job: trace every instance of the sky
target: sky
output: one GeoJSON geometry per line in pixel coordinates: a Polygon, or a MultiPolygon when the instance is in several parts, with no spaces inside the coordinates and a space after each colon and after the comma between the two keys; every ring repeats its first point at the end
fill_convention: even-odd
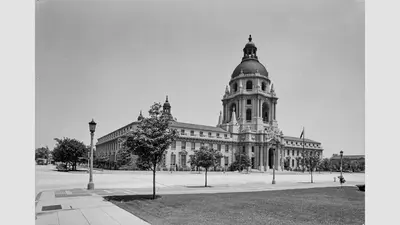
{"type": "Polygon", "coordinates": [[[343,149],[345,155],[365,154],[365,59],[365,20],[364,1],[338,0],[324,0],[224,1],[185,1],[181,0],[161,1],[40,0],[36,2],[35,91],[35,147],[48,146],[51,150],[55,145],[54,138],[70,137],[90,145],[89,121],[93,118],[97,123],[95,139],[136,120],[141,109],[146,116],[149,108],[154,102],[164,102],[167,94],[172,107],[172,115],[182,122],[216,126],[222,106],[222,98],[233,71],[241,61],[242,50],[250,33],[257,48],[258,59],[267,68],[278,98],[276,119],[285,136],[299,137],[304,126],[307,138],[321,142],[327,158],[343,149]]]}

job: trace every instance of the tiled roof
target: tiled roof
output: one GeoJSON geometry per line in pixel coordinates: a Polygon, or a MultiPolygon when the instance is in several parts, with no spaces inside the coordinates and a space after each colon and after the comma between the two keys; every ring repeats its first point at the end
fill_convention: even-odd
{"type": "MultiPolygon", "coordinates": [[[[297,137],[285,136],[284,137],[285,140],[298,141],[302,142],[304,140],[297,137]]],[[[309,139],[305,138],[304,141],[306,142],[308,142],[320,144],[322,143],[309,139]]]]}
{"type": "MultiPolygon", "coordinates": [[[[350,159],[361,159],[361,158],[365,159],[365,155],[343,155],[343,158],[350,159]]],[[[340,159],[340,155],[334,155],[330,158],[333,159],[340,159]]]]}
{"type": "Polygon", "coordinates": [[[219,127],[216,127],[204,125],[193,124],[180,122],[174,121],[173,121],[171,125],[174,127],[178,128],[193,129],[200,130],[211,131],[223,133],[228,133],[228,132],[219,127]]]}

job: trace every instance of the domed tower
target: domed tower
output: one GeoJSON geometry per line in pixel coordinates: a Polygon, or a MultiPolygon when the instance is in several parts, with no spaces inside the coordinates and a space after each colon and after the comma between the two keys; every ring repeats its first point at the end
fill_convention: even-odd
{"type": "Polygon", "coordinates": [[[171,106],[168,100],[168,96],[166,96],[166,100],[164,104],[163,105],[163,110],[162,115],[166,115],[166,116],[170,117],[171,120],[173,120],[173,118],[171,112],[171,106]]]}
{"type": "Polygon", "coordinates": [[[276,125],[276,108],[277,98],[267,70],[259,61],[257,55],[257,48],[252,41],[251,34],[248,39],[249,41],[245,46],[243,50],[243,55],[241,63],[236,67],[231,76],[228,87],[226,89],[222,100],[223,104],[223,122],[220,126],[224,129],[234,133],[244,130],[255,132],[263,130],[268,126],[273,124],[276,125]],[[235,121],[236,125],[233,124],[235,121]],[[236,118],[231,117],[236,116],[236,118]]]}

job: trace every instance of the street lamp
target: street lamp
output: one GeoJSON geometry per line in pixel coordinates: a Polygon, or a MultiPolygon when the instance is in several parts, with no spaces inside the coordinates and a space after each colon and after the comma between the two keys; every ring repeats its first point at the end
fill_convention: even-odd
{"type": "Polygon", "coordinates": [[[94,189],[93,176],[93,139],[96,126],[96,124],[93,119],[91,120],[93,121],[89,122],[89,126],[91,137],[90,154],[90,169],[89,174],[90,172],[89,182],[87,188],[88,190],[92,190],[94,189]]]}
{"type": "Polygon", "coordinates": [[[272,160],[273,164],[272,162],[273,172],[273,177],[272,184],[273,184],[277,183],[275,181],[275,147],[273,150],[273,155],[272,160]]]}
{"type": "Polygon", "coordinates": [[[342,172],[343,166],[342,161],[343,155],[343,151],[340,151],[340,153],[341,163],[340,161],[341,165],[340,168],[341,176],[342,178],[342,172]]]}

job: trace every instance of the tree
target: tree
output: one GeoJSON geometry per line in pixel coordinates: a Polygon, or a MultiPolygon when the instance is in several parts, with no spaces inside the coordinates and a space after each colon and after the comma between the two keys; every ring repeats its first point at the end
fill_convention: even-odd
{"type": "Polygon", "coordinates": [[[302,156],[305,162],[305,166],[309,169],[311,177],[311,183],[313,183],[313,175],[312,173],[315,168],[317,168],[321,160],[319,153],[311,151],[307,151],[302,153],[302,156]]]}
{"type": "Polygon", "coordinates": [[[123,147],[127,147],[128,151],[138,156],[138,160],[144,167],[149,168],[153,171],[153,199],[155,199],[155,180],[157,164],[159,164],[162,160],[162,156],[171,144],[178,136],[177,130],[170,128],[170,123],[171,119],[168,113],[163,113],[161,103],[155,103],[150,107],[149,114],[150,118],[143,118],[138,125],[137,129],[131,133],[127,135],[126,139],[122,143],[123,147]]]}
{"type": "Polygon", "coordinates": [[[212,148],[208,148],[207,146],[201,146],[199,150],[195,150],[194,153],[193,157],[190,158],[190,163],[194,165],[199,167],[203,167],[205,170],[205,187],[207,187],[207,172],[209,168],[214,166],[217,165],[222,156],[221,152],[216,150],[212,148]]]}
{"type": "MultiPolygon", "coordinates": [[[[300,167],[304,168],[304,163],[304,161],[302,157],[298,156],[299,157],[295,157],[297,167],[295,168],[299,169],[300,167]]],[[[303,173],[304,171],[304,170],[303,168],[303,173]]]]}
{"type": "Polygon", "coordinates": [[[80,157],[86,157],[88,150],[84,143],[79,141],[75,139],[66,138],[60,139],[56,138],[54,139],[57,143],[53,151],[53,157],[54,161],[66,163],[68,167],[68,165],[72,166],[72,170],[76,170],[76,166],[78,161],[80,157]]]}
{"type": "Polygon", "coordinates": [[[291,157],[287,156],[284,160],[284,169],[286,170],[290,170],[290,161],[291,157]]]}
{"type": "Polygon", "coordinates": [[[240,173],[243,169],[244,168],[249,168],[247,167],[251,166],[251,162],[248,156],[239,151],[235,153],[235,160],[230,166],[231,170],[234,171],[238,170],[240,173]]]}
{"type": "Polygon", "coordinates": [[[117,152],[116,159],[116,164],[117,168],[121,167],[122,166],[128,165],[132,160],[131,152],[126,149],[127,148],[122,148],[117,152]]]}
{"type": "Polygon", "coordinates": [[[329,158],[324,158],[319,165],[318,169],[324,171],[330,171],[331,163],[329,158]]]}
{"type": "Polygon", "coordinates": [[[50,153],[50,151],[48,147],[47,146],[45,147],[41,147],[36,149],[35,152],[35,160],[40,159],[49,159],[50,153]]]}

